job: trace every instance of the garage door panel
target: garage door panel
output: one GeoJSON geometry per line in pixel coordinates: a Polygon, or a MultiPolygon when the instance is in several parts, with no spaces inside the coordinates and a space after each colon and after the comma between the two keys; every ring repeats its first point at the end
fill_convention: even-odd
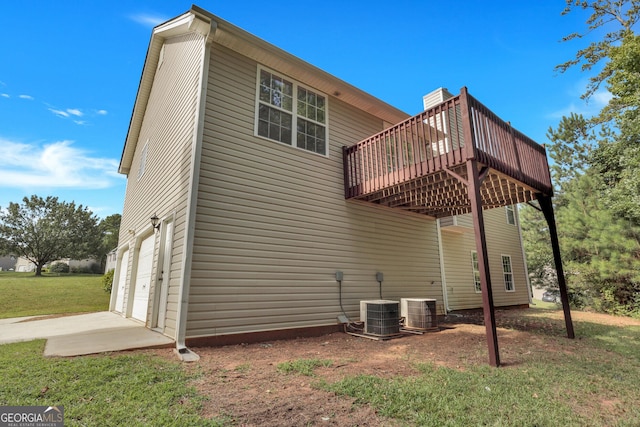
{"type": "Polygon", "coordinates": [[[147,318],[148,307],[151,283],[151,275],[153,263],[154,235],[152,235],[142,241],[138,257],[132,312],[131,316],[136,319],[146,322],[147,318]]]}
{"type": "Polygon", "coordinates": [[[115,310],[120,313],[124,313],[124,298],[126,287],[126,281],[128,269],[129,254],[129,250],[125,250],[123,253],[120,264],[120,268],[118,278],[116,289],[116,295],[115,310]]]}

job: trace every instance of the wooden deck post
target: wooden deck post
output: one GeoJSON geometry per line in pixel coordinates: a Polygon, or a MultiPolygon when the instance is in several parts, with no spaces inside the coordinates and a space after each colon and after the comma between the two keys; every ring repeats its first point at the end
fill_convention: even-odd
{"type": "Polygon", "coordinates": [[[481,182],[480,176],[475,158],[467,161],[468,191],[474,225],[475,236],[479,270],[481,281],[484,320],[489,356],[489,361],[490,365],[496,367],[500,366],[499,350],[497,337],[495,316],[487,248],[483,215],[482,201],[480,192],[481,182]]]}
{"type": "Polygon", "coordinates": [[[552,248],[561,298],[564,314],[566,328],[568,338],[573,339],[575,337],[569,304],[567,288],[562,263],[554,213],[551,197],[538,193],[536,196],[548,225],[550,234],[552,248]]]}

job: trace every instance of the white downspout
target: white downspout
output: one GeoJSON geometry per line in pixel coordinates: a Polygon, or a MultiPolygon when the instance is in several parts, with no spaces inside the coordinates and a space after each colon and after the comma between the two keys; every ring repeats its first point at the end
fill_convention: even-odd
{"type": "Polygon", "coordinates": [[[448,304],[448,300],[446,280],[443,249],[441,232],[440,219],[437,219],[436,222],[437,232],[438,246],[439,256],[441,275],[441,280],[443,300],[445,315],[450,311],[451,311],[448,304]]]}
{"type": "Polygon", "coordinates": [[[198,113],[195,118],[190,175],[190,183],[188,192],[185,230],[183,260],[182,258],[183,271],[179,288],[179,302],[176,321],[176,351],[181,360],[186,361],[198,360],[199,356],[189,350],[186,346],[186,332],[193,251],[200,170],[200,162],[202,150],[204,122],[210,55],[210,45],[209,41],[216,29],[216,21],[211,21],[209,33],[203,36],[203,61],[200,79],[200,89],[197,102],[198,113]]]}

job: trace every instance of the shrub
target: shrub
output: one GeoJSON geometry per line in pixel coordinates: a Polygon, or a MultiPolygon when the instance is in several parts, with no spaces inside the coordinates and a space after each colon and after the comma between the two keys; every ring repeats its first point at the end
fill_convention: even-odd
{"type": "Polygon", "coordinates": [[[96,274],[102,274],[104,270],[100,264],[101,263],[96,262],[92,262],[90,265],[91,273],[96,274]]]}
{"type": "Polygon", "coordinates": [[[90,264],[71,268],[71,273],[80,274],[102,274],[101,268],[99,264],[95,262],[88,263],[90,264]]]}
{"type": "Polygon", "coordinates": [[[52,264],[49,270],[52,273],[69,273],[70,269],[68,264],[61,262],[57,262],[52,264]]]}
{"type": "Polygon", "coordinates": [[[112,289],[113,282],[114,276],[114,269],[109,269],[104,275],[102,279],[102,283],[104,291],[108,293],[110,293],[112,289]]]}

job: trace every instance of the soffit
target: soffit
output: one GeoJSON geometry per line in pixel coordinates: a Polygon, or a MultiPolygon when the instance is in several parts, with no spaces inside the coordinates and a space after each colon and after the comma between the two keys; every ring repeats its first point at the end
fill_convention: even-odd
{"type": "Polygon", "coordinates": [[[192,11],[208,16],[212,20],[217,24],[216,30],[212,37],[213,41],[252,59],[259,63],[282,73],[371,114],[387,122],[395,124],[410,116],[406,113],[338,78],[279,48],[220,18],[193,5],[192,11]]]}
{"type": "Polygon", "coordinates": [[[154,28],[147,53],[119,168],[119,172],[128,175],[155,74],[161,48],[166,38],[192,31],[196,31],[205,34],[208,39],[248,57],[263,65],[283,73],[316,89],[377,117],[388,123],[396,123],[406,119],[409,115],[398,109],[289,53],[194,5],[188,12],[154,28]]]}

